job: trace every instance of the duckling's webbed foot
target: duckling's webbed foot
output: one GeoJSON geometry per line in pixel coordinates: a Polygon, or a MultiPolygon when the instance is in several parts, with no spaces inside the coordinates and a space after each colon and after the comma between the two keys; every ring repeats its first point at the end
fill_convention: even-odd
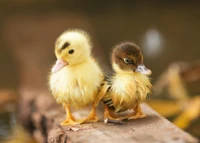
{"type": "Polygon", "coordinates": [[[81,123],[74,120],[69,118],[69,119],[64,120],[66,121],[61,122],[61,125],[77,125],[81,123]]]}
{"type": "Polygon", "coordinates": [[[131,115],[126,118],[129,120],[134,119],[143,118],[147,116],[142,112],[140,105],[141,104],[137,104],[135,108],[133,110],[135,111],[134,114],[131,115]]]}
{"type": "Polygon", "coordinates": [[[113,110],[109,109],[107,105],[104,105],[104,119],[108,118],[114,120],[122,120],[125,118],[122,117],[118,117],[120,116],[115,115],[113,110]]]}
{"type": "Polygon", "coordinates": [[[66,112],[66,120],[62,122],[61,121],[61,125],[76,125],[82,123],[77,121],[76,120],[73,115],[72,115],[70,110],[70,106],[66,105],[64,105],[66,112]]]}
{"type": "Polygon", "coordinates": [[[92,108],[87,118],[83,120],[80,121],[83,122],[97,122],[98,120],[98,118],[96,114],[96,106],[95,108],[94,103],[92,107],[92,108]]]}
{"type": "Polygon", "coordinates": [[[132,115],[128,117],[128,120],[135,119],[143,118],[147,116],[146,115],[142,113],[138,113],[133,115],[132,115]]]}

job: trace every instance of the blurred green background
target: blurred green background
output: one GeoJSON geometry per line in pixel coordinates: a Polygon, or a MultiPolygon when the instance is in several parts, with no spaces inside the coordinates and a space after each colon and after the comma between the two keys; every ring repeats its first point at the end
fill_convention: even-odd
{"type": "MultiPolygon", "coordinates": [[[[144,56],[144,62],[146,66],[152,70],[152,82],[154,83],[158,78],[167,68],[172,62],[183,61],[192,62],[200,59],[200,1],[186,1],[152,0],[148,1],[138,0],[129,0],[125,1],[119,0],[103,0],[99,1],[91,0],[86,0],[82,1],[74,0],[59,1],[53,0],[0,0],[0,7],[0,89],[16,90],[20,88],[24,88],[47,89],[47,76],[50,68],[55,60],[54,51],[54,43],[56,38],[64,31],[69,28],[80,28],[89,32],[92,38],[94,48],[93,53],[102,67],[107,73],[111,73],[110,58],[111,50],[113,46],[123,41],[131,41],[140,46],[144,56]]],[[[10,119],[13,115],[2,111],[0,121],[0,136],[2,137],[7,135],[11,126],[10,119]]],[[[196,129],[186,129],[196,136],[200,136],[197,132],[200,128],[200,123],[195,122],[196,129]]],[[[199,87],[190,92],[194,95],[200,94],[199,87]]]]}

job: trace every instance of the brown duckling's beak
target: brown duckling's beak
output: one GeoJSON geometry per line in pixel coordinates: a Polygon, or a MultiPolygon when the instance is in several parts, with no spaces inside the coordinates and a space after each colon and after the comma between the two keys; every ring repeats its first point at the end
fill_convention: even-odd
{"type": "Polygon", "coordinates": [[[53,72],[51,73],[56,73],[57,72],[67,65],[68,65],[68,62],[67,62],[62,59],[57,59],[57,60],[51,71],[53,72]]]}
{"type": "Polygon", "coordinates": [[[150,73],[152,73],[150,69],[146,68],[145,65],[141,65],[143,64],[139,65],[138,65],[136,69],[133,71],[138,72],[139,72],[143,74],[148,75],[148,76],[152,74],[150,73]]]}

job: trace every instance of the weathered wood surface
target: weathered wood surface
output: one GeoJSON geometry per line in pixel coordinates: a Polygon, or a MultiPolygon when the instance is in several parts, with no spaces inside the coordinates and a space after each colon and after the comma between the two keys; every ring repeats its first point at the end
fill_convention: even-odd
{"type": "MultiPolygon", "coordinates": [[[[98,113],[101,120],[97,123],[91,123],[73,126],[59,126],[60,121],[65,120],[65,115],[64,110],[61,105],[57,105],[51,95],[47,92],[39,91],[41,92],[33,92],[29,90],[25,91],[21,91],[21,102],[19,108],[19,118],[26,128],[30,129],[29,130],[37,141],[43,143],[47,142],[52,143],[80,142],[94,143],[108,143],[113,142],[117,143],[126,142],[136,143],[140,142],[145,143],[155,143],[159,142],[166,143],[197,143],[198,140],[182,130],[173,125],[173,124],[164,118],[159,115],[154,111],[146,104],[142,104],[142,108],[147,117],[143,119],[139,119],[130,121],[126,121],[126,125],[104,125],[102,117],[103,117],[102,108],[98,108],[98,113]]],[[[78,116],[86,116],[85,111],[74,113],[78,116]]]]}

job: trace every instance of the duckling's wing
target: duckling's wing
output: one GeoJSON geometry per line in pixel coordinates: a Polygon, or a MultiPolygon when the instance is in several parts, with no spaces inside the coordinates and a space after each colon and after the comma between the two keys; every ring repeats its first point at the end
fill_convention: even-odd
{"type": "Polygon", "coordinates": [[[109,85],[111,86],[112,84],[112,75],[108,75],[104,77],[104,82],[105,82],[109,85]]]}
{"type": "Polygon", "coordinates": [[[107,77],[106,75],[104,79],[105,83],[104,81],[104,86],[106,86],[106,88],[102,101],[103,99],[103,103],[108,106],[108,108],[115,110],[113,109],[115,109],[113,104],[112,97],[110,93],[111,87],[112,87],[112,83],[113,79],[112,80],[113,76],[112,75],[108,75],[107,77]]]}
{"type": "Polygon", "coordinates": [[[94,104],[97,106],[98,106],[99,101],[101,101],[109,91],[111,87],[111,81],[109,76],[105,76],[103,81],[99,90],[99,92],[94,104]]]}

